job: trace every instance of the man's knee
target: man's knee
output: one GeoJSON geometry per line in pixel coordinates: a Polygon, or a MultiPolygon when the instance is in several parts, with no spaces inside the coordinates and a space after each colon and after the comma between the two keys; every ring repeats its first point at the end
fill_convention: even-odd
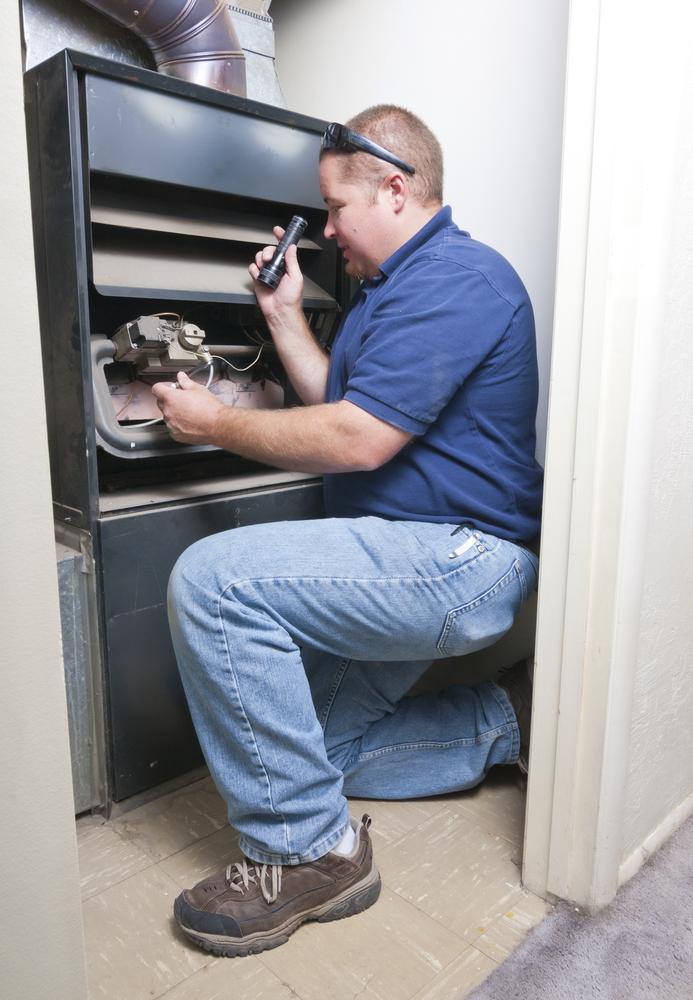
{"type": "Polygon", "coordinates": [[[211,596],[220,594],[247,577],[249,568],[253,563],[252,554],[258,544],[248,536],[249,528],[237,528],[208,536],[199,540],[185,549],[176,562],[171,572],[168,583],[167,599],[169,618],[176,615],[180,610],[200,602],[207,602],[211,596]]]}
{"type": "Polygon", "coordinates": [[[167,592],[167,601],[169,618],[181,609],[199,601],[204,593],[209,593],[214,591],[219,575],[218,565],[221,547],[217,539],[221,537],[213,535],[197,541],[184,550],[174,565],[169,578],[167,592]]]}

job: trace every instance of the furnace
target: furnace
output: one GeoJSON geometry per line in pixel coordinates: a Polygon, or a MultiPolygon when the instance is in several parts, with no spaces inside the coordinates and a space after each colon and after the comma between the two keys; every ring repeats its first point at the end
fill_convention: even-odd
{"type": "Polygon", "coordinates": [[[228,405],[259,407],[298,406],[257,307],[247,266],[259,248],[274,241],[272,227],[300,214],[307,222],[298,257],[306,277],[304,308],[315,337],[328,347],[351,289],[336,248],[322,238],[323,208],[318,185],[318,159],[323,122],[132,67],[65,50],[25,75],[42,347],[54,505],[59,541],[79,564],[73,621],[81,632],[67,686],[73,721],[73,754],[80,776],[77,809],[109,806],[197,767],[202,761],[177,674],[166,618],[166,584],[171,568],[183,549],[204,535],[248,523],[321,516],[321,482],[313,476],[280,472],[212,448],[174,443],[152,402],[151,385],[187,370],[228,405]]]}

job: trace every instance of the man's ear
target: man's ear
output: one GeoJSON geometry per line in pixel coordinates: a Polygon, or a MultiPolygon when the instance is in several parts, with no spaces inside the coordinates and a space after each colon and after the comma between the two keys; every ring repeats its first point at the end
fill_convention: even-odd
{"type": "Polygon", "coordinates": [[[405,205],[408,197],[408,187],[407,182],[402,173],[396,172],[389,175],[385,182],[387,186],[387,192],[390,202],[395,213],[401,212],[405,205]]]}

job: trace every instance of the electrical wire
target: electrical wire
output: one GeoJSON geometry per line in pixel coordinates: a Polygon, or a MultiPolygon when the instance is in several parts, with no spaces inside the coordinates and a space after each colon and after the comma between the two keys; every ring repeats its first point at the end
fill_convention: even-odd
{"type": "Polygon", "coordinates": [[[250,364],[242,368],[235,366],[225,358],[221,357],[222,356],[211,355],[212,358],[223,362],[234,371],[240,373],[247,372],[259,361],[264,349],[265,344],[261,345],[257,355],[250,364]]]}
{"type": "MultiPolygon", "coordinates": [[[[249,371],[259,361],[267,342],[262,340],[257,355],[250,364],[242,368],[234,365],[224,357],[216,355],[210,355],[210,360],[197,367],[196,372],[209,365],[210,371],[205,386],[206,390],[210,388],[214,374],[214,368],[213,361],[217,360],[221,361],[234,371],[238,373],[243,373],[249,371]]],[[[143,428],[157,424],[164,423],[163,416],[140,423],[132,423],[127,426],[133,429],[138,428],[143,428]]],[[[119,411],[118,416],[126,408],[130,401],[129,399],[123,408],[119,411]]],[[[152,314],[155,315],[165,315],[163,314],[152,314]]],[[[178,315],[171,313],[170,315],[178,315]]]]}
{"type": "Polygon", "coordinates": [[[145,422],[139,423],[132,423],[127,425],[129,429],[137,429],[145,427],[164,422],[164,417],[159,417],[145,422]]]}
{"type": "Polygon", "coordinates": [[[134,388],[129,393],[126,401],[121,408],[117,411],[115,416],[117,420],[125,410],[128,407],[134,396],[134,388]]]}
{"type": "Polygon", "coordinates": [[[273,341],[269,338],[265,338],[257,328],[253,328],[251,332],[246,326],[242,326],[241,328],[246,338],[257,345],[269,346],[273,346],[273,341]]]}
{"type": "MultiPolygon", "coordinates": [[[[209,367],[210,371],[206,382],[204,388],[209,389],[214,375],[214,370],[213,359],[218,356],[210,356],[210,360],[202,364],[195,369],[193,373],[198,372],[205,367],[209,367]]],[[[128,425],[131,428],[142,428],[165,422],[163,416],[141,423],[132,423],[128,425]]],[[[122,413],[131,400],[128,400],[124,407],[122,407],[118,414],[122,413]]],[[[217,358],[220,360],[226,360],[222,358],[217,358]]],[[[175,388],[177,383],[173,383],[175,388]]],[[[260,355],[262,352],[261,348],[260,355]]]]}

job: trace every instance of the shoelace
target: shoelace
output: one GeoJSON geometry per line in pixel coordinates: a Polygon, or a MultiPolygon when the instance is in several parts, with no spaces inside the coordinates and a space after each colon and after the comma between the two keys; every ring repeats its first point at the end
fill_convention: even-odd
{"type": "Polygon", "coordinates": [[[257,884],[258,878],[261,892],[263,897],[268,904],[275,902],[281,889],[282,875],[282,865],[264,865],[248,864],[248,859],[243,859],[243,861],[230,864],[226,867],[225,878],[227,883],[232,890],[243,893],[248,890],[250,883],[257,884]],[[267,886],[268,874],[271,870],[271,892],[267,886]]]}

